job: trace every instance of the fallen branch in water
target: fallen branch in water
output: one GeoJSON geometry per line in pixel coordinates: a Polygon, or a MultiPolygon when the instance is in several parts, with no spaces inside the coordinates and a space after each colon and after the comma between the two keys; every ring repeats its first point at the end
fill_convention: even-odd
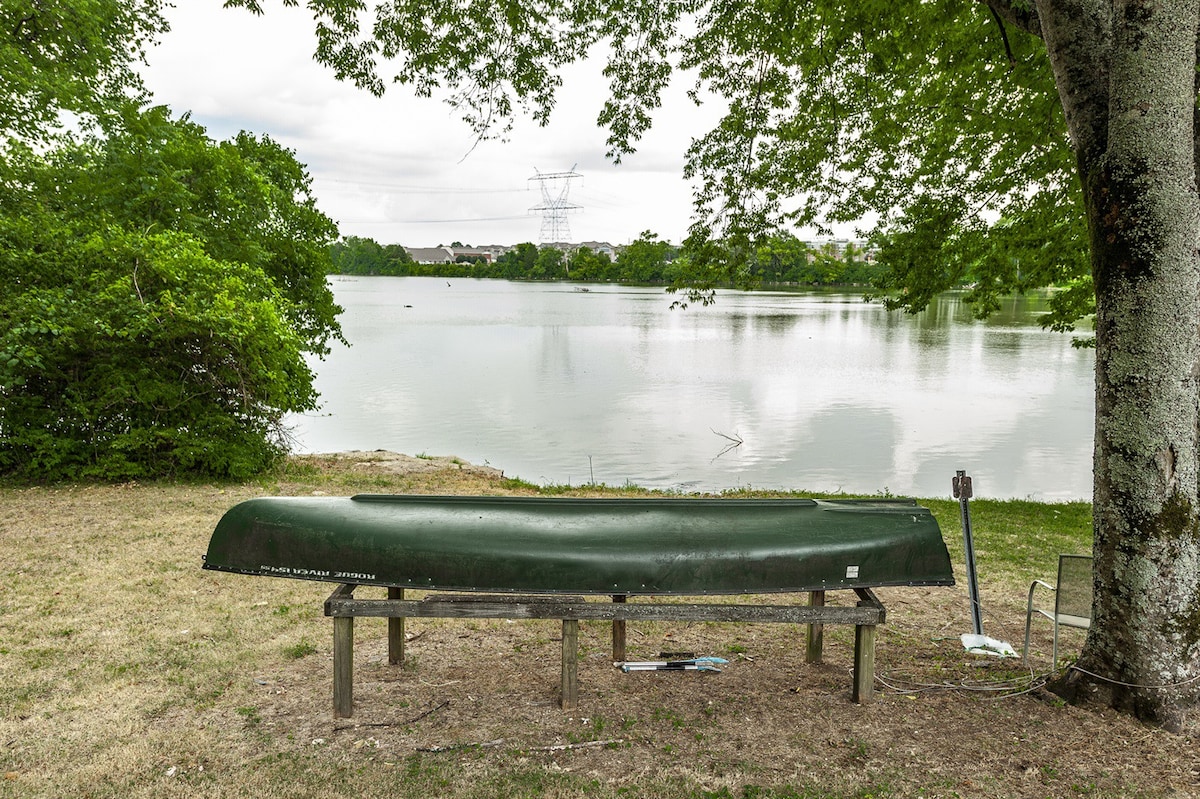
{"type": "Polygon", "coordinates": [[[729,442],[713,459],[714,461],[728,452],[741,446],[744,442],[740,434],[735,432],[733,437],[710,428],[713,433],[718,436],[725,439],[729,442]]]}

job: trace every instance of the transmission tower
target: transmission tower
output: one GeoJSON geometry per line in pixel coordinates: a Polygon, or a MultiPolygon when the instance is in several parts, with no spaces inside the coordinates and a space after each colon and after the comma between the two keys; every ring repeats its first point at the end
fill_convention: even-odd
{"type": "Polygon", "coordinates": [[[542,202],[529,210],[542,212],[542,222],[539,240],[539,244],[569,243],[570,233],[567,215],[570,211],[582,210],[582,206],[569,202],[568,197],[571,180],[582,177],[573,166],[570,171],[551,173],[542,173],[534,167],[536,175],[528,179],[540,183],[542,202]]]}

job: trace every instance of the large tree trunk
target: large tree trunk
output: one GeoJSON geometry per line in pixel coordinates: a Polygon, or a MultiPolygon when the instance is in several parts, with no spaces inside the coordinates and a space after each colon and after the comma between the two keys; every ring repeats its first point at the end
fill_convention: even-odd
{"type": "MultiPolygon", "coordinates": [[[[1072,125],[1088,211],[1096,298],[1095,561],[1094,620],[1081,656],[1056,689],[1075,701],[1099,701],[1174,730],[1194,719],[1200,691],[1200,402],[1200,197],[1197,192],[1194,120],[1199,0],[1119,0],[1112,6],[1103,95],[1080,96],[1079,90],[1097,75],[1070,75],[1070,64],[1055,63],[1056,77],[1072,125]]],[[[1096,40],[1066,13],[1045,38],[1053,59],[1096,40]]],[[[1044,29],[1055,24],[1050,2],[1039,4],[1044,29]]]]}

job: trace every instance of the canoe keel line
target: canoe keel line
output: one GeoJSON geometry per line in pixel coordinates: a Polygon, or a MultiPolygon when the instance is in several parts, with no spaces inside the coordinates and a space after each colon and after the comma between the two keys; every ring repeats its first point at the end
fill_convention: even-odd
{"type": "Polygon", "coordinates": [[[204,562],[204,569],[339,583],[324,605],[334,624],[334,712],[339,717],[351,716],[353,619],[360,616],[389,618],[389,662],[403,662],[403,618],[440,617],[559,619],[563,625],[562,706],[571,709],[577,704],[577,632],[580,619],[613,622],[613,661],[625,661],[625,622],[647,620],[807,623],[809,662],[820,662],[822,625],[829,623],[856,625],[853,701],[869,702],[873,695],[875,627],[885,621],[885,611],[872,589],[889,586],[953,585],[949,556],[936,521],[928,510],[906,500],[585,499],[530,497],[453,497],[361,495],[353,497],[258,498],[231,507],[214,530],[204,562]],[[636,597],[671,595],[694,597],[808,592],[808,606],[627,601],[636,597]],[[825,606],[826,590],[854,590],[857,606],[825,606]],[[357,586],[385,586],[387,599],[355,598],[357,586]],[[430,593],[419,599],[404,599],[406,589],[456,594],[430,593]]]}

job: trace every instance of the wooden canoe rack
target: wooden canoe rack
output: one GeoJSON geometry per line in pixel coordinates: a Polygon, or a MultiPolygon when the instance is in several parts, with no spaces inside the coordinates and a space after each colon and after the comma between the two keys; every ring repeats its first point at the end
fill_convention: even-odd
{"type": "Polygon", "coordinates": [[[393,495],[358,495],[351,497],[258,497],[238,503],[224,514],[213,531],[203,568],[246,575],[325,581],[338,585],[324,605],[334,624],[334,711],[341,718],[353,713],[353,637],[355,617],[389,618],[389,662],[403,663],[405,617],[561,620],[563,632],[561,705],[576,707],[578,627],[580,620],[612,623],[614,661],[625,661],[625,626],[629,621],[764,623],[787,623],[808,625],[807,660],[820,662],[823,624],[844,624],[856,627],[852,695],[859,704],[873,699],[875,627],[885,622],[885,610],[872,591],[885,587],[954,585],[953,568],[936,518],[912,500],[882,499],[596,498],[393,495]],[[733,604],[762,596],[801,597],[808,593],[809,604],[733,604]],[[826,592],[854,590],[858,603],[825,606],[826,592]],[[353,596],[357,587],[386,589],[386,599],[364,599],[353,596]],[[423,599],[405,599],[405,590],[420,591],[423,599]]]}
{"type": "Polygon", "coordinates": [[[579,621],[587,620],[612,622],[613,661],[625,661],[625,626],[627,621],[655,621],[807,624],[806,660],[811,663],[821,662],[823,624],[848,624],[856,627],[851,700],[864,705],[873,699],[875,627],[885,622],[886,610],[870,588],[853,588],[859,599],[856,606],[825,606],[825,591],[810,591],[808,605],[672,604],[641,600],[630,603],[624,595],[612,595],[612,601],[587,601],[584,597],[558,594],[518,595],[474,594],[431,594],[420,600],[405,599],[403,588],[388,587],[387,599],[362,599],[354,597],[355,584],[340,584],[325,602],[324,614],[333,618],[334,638],[333,701],[335,717],[350,717],[353,712],[353,656],[354,618],[361,617],[388,618],[388,661],[395,666],[404,662],[404,619],[410,617],[439,618],[538,619],[562,621],[561,708],[574,709],[578,704],[577,655],[579,621]]]}

